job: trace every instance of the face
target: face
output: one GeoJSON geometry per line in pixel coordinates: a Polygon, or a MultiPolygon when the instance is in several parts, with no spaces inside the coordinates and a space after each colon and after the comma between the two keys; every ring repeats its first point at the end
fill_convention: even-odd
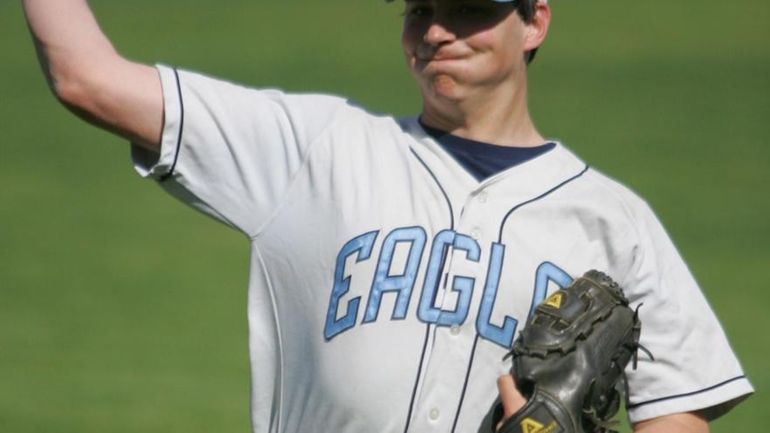
{"type": "Polygon", "coordinates": [[[518,78],[526,71],[526,63],[524,59],[526,27],[510,3],[497,3],[490,0],[406,0],[402,38],[402,43],[408,66],[419,85],[425,100],[444,100],[457,101],[465,98],[493,93],[503,87],[515,86],[518,78]]]}

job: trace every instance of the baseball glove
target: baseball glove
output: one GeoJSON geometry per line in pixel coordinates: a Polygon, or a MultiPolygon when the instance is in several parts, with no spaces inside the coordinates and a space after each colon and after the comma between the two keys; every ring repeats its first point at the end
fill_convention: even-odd
{"type": "Polygon", "coordinates": [[[509,355],[513,358],[512,372],[520,391],[528,400],[526,405],[502,424],[498,433],[609,433],[620,404],[621,394],[618,388],[624,383],[624,369],[633,357],[635,367],[641,327],[637,311],[632,310],[620,287],[605,274],[592,269],[569,286],[556,292],[538,306],[515,342],[509,355]]]}

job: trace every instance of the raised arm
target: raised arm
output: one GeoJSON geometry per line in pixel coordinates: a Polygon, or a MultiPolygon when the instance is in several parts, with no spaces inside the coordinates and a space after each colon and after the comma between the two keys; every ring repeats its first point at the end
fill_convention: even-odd
{"type": "Polygon", "coordinates": [[[34,39],[41,65],[51,88],[58,99],[68,108],[87,121],[124,137],[141,146],[158,151],[163,119],[163,100],[159,76],[153,67],[129,61],[118,53],[101,30],[85,0],[22,0],[28,24],[34,39]]]}

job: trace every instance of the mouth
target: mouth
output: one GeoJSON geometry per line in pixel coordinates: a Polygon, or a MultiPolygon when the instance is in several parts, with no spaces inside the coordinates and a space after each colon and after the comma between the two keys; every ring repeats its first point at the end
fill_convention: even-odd
{"type": "Polygon", "coordinates": [[[422,63],[436,62],[453,61],[462,60],[468,57],[466,53],[462,53],[457,50],[451,50],[444,48],[438,48],[421,46],[423,47],[418,47],[414,54],[416,60],[422,63]]]}
{"type": "Polygon", "coordinates": [[[423,63],[433,63],[450,62],[455,61],[462,60],[466,57],[457,55],[435,55],[437,56],[425,57],[417,57],[418,62],[423,63]]]}
{"type": "Polygon", "coordinates": [[[414,65],[425,72],[430,71],[439,72],[437,71],[451,70],[455,69],[455,65],[459,66],[459,63],[467,59],[468,56],[444,54],[439,55],[427,56],[415,56],[415,60],[414,65]]]}

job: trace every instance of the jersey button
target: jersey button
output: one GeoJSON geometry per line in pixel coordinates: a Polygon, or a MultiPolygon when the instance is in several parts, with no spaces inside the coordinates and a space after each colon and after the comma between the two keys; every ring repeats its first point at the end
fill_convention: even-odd
{"type": "Polygon", "coordinates": [[[470,234],[473,239],[478,240],[480,237],[480,231],[477,229],[473,229],[470,234]]]}
{"type": "Polygon", "coordinates": [[[457,325],[452,325],[450,328],[450,333],[452,336],[456,336],[460,334],[460,327],[457,325]]]}
{"type": "Polygon", "coordinates": [[[440,417],[440,413],[439,409],[434,407],[430,410],[428,415],[430,420],[432,421],[436,421],[440,417]]]}
{"type": "Polygon", "coordinates": [[[484,192],[481,192],[478,196],[478,201],[483,204],[487,202],[488,200],[488,193],[484,192]]]}

